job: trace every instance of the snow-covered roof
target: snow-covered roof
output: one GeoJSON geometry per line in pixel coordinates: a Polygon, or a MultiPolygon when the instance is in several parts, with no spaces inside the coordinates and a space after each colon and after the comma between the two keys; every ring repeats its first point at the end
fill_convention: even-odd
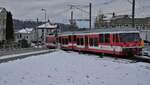
{"type": "Polygon", "coordinates": [[[31,33],[33,30],[33,28],[24,28],[26,29],[22,29],[17,32],[18,33],[31,33]]]}
{"type": "Polygon", "coordinates": [[[0,6],[0,13],[3,9],[2,6],[1,8],[0,6]]]}
{"type": "Polygon", "coordinates": [[[126,18],[130,18],[129,15],[119,15],[114,17],[110,20],[113,20],[126,18]]]}
{"type": "Polygon", "coordinates": [[[43,25],[38,26],[38,28],[57,28],[57,25],[53,25],[48,22],[45,24],[41,24],[43,25]]]}
{"type": "Polygon", "coordinates": [[[63,36],[68,35],[74,35],[74,34],[78,35],[91,34],[95,33],[96,34],[103,33],[101,34],[105,33],[103,34],[110,33],[139,33],[139,31],[135,28],[127,28],[123,27],[125,28],[105,28],[101,29],[103,28],[96,29],[92,29],[89,31],[90,30],[82,31],[77,31],[69,32],[71,31],[65,32],[63,32],[58,35],[61,35],[63,36]]]}

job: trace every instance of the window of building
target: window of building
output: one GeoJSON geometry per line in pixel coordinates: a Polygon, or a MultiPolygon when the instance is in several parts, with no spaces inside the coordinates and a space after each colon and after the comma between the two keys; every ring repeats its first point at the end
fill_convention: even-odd
{"type": "Polygon", "coordinates": [[[22,38],[22,35],[20,33],[20,38],[22,38]]]}

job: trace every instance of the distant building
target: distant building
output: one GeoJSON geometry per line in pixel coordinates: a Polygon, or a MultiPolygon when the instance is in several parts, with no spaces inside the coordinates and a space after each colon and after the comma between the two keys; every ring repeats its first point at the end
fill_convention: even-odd
{"type": "MultiPolygon", "coordinates": [[[[108,21],[109,20],[105,21],[107,20],[102,20],[96,21],[95,27],[97,28],[108,27],[130,27],[131,29],[132,25],[132,18],[128,15],[117,15],[119,16],[114,16],[108,21]]],[[[135,18],[135,28],[140,29],[150,29],[150,17],[145,17],[147,18],[135,18]]]]}
{"type": "Polygon", "coordinates": [[[95,22],[94,21],[95,28],[107,28],[109,23],[108,24],[108,20],[103,19],[106,17],[102,14],[100,14],[100,15],[96,17],[95,22]]]}
{"type": "Polygon", "coordinates": [[[17,42],[21,40],[27,40],[28,44],[32,44],[30,43],[35,40],[34,36],[34,32],[33,28],[25,28],[20,30],[16,32],[15,33],[15,38],[17,42]]]}
{"type": "Polygon", "coordinates": [[[41,25],[36,28],[37,30],[38,41],[45,42],[46,38],[47,35],[54,34],[56,32],[57,26],[56,24],[52,24],[49,22],[46,23],[41,25]]]}
{"type": "Polygon", "coordinates": [[[0,42],[1,42],[5,40],[6,40],[6,22],[7,16],[7,12],[5,8],[1,8],[0,6],[0,42]]]}

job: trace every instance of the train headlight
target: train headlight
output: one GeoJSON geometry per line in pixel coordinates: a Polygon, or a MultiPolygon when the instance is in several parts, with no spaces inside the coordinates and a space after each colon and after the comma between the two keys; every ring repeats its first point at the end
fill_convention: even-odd
{"type": "Polygon", "coordinates": [[[140,45],[143,49],[144,47],[144,41],[142,40],[140,45]]]}

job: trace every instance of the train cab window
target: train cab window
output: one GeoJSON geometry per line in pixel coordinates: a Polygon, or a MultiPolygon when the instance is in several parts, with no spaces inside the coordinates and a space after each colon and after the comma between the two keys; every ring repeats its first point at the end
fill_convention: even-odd
{"type": "Polygon", "coordinates": [[[139,33],[120,33],[119,36],[120,42],[129,42],[136,41],[140,41],[140,37],[139,33]]]}

